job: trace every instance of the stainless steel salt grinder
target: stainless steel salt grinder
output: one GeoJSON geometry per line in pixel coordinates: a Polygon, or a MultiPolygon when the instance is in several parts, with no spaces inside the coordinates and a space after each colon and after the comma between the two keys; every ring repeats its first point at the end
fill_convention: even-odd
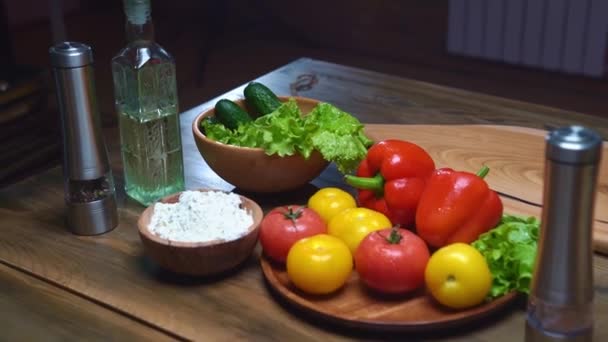
{"type": "Polygon", "coordinates": [[[93,76],[93,57],[91,48],[85,44],[74,42],[62,42],[51,47],[49,51],[55,84],[57,100],[61,115],[63,142],[63,169],[68,228],[74,233],[80,235],[95,235],[107,232],[116,227],[118,223],[114,183],[101,129],[101,123],[97,107],[93,76]]]}
{"type": "Polygon", "coordinates": [[[592,130],[579,126],[570,126],[557,129],[547,135],[544,178],[543,206],[538,248],[534,273],[528,302],[526,332],[526,341],[593,341],[593,318],[592,307],[593,297],[592,228],[597,179],[602,146],[602,138],[592,130]]]}

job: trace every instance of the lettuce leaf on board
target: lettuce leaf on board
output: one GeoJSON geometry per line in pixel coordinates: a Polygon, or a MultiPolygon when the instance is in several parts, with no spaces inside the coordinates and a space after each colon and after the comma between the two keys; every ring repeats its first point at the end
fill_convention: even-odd
{"type": "Polygon", "coordinates": [[[287,156],[299,153],[308,159],[313,150],[317,149],[327,161],[334,162],[342,173],[352,172],[365,157],[369,146],[373,143],[363,132],[363,125],[354,117],[327,103],[319,103],[308,116],[303,116],[294,99],[290,99],[273,112],[258,118],[252,122],[241,125],[235,130],[228,129],[219,122],[212,120],[202,120],[201,127],[208,138],[224,143],[238,146],[263,148],[268,155],[278,154],[280,156],[287,156]]]}
{"type": "Polygon", "coordinates": [[[493,298],[501,296],[514,290],[524,293],[529,294],[536,255],[540,226],[540,222],[534,217],[525,218],[511,215],[504,215],[497,227],[481,235],[472,245],[485,257],[493,277],[493,283],[488,297],[493,298]]]}

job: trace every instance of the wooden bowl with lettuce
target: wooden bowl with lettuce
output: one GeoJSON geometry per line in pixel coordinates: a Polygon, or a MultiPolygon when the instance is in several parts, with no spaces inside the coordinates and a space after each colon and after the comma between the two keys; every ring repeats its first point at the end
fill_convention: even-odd
{"type": "Polygon", "coordinates": [[[218,102],[215,107],[198,115],[193,122],[192,128],[196,145],[205,161],[216,174],[239,189],[250,192],[273,193],[293,190],[303,186],[321,174],[330,162],[335,162],[339,170],[345,173],[353,170],[364,157],[368,148],[372,142],[363,133],[363,125],[354,117],[329,104],[310,98],[277,96],[260,83],[250,83],[245,89],[245,98],[233,101],[223,99],[218,102]]]}

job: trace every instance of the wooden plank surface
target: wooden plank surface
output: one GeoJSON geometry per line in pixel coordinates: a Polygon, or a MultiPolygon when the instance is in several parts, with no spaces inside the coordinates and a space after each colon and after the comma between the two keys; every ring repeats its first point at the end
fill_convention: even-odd
{"type": "Polygon", "coordinates": [[[342,339],[315,326],[303,323],[295,316],[283,310],[278,303],[269,296],[262,280],[257,259],[252,257],[240,270],[226,278],[208,280],[174,276],[159,269],[145,257],[137,232],[136,221],[143,207],[125,198],[123,191],[119,193],[119,226],[109,233],[96,237],[77,237],[67,231],[64,224],[62,196],[61,172],[58,167],[40,177],[28,180],[18,186],[6,188],[0,195],[0,214],[3,218],[1,225],[4,237],[0,241],[0,259],[10,265],[48,280],[88,298],[104,303],[111,308],[126,315],[137,317],[163,330],[170,331],[183,338],[216,340],[245,339],[252,337],[274,340],[280,340],[286,336],[298,340],[322,339],[327,340],[338,340],[342,339]]]}
{"type": "MultiPolygon", "coordinates": [[[[313,98],[333,104],[357,117],[364,123],[385,124],[484,124],[507,125],[544,129],[551,129],[561,126],[574,124],[592,127],[606,140],[608,139],[608,119],[570,111],[501,98],[432,84],[305,58],[302,58],[256,79],[265,84],[279,95],[296,95],[313,98]]],[[[244,84],[181,114],[182,143],[185,151],[196,150],[192,134],[192,122],[196,115],[212,107],[221,98],[236,99],[243,98],[244,84]]],[[[202,168],[200,155],[184,153],[186,186],[192,187],[203,182],[214,188],[231,189],[231,185],[225,182],[207,168],[202,168]]],[[[120,162],[117,137],[115,131],[107,141],[114,144],[110,150],[113,155],[114,165],[120,162]]],[[[323,184],[321,179],[317,184],[323,184]]]]}
{"type": "MultiPolygon", "coordinates": [[[[116,129],[107,132],[106,138],[117,188],[120,224],[113,232],[95,237],[79,237],[68,233],[64,223],[63,189],[61,169],[55,168],[0,190],[0,232],[0,261],[14,268],[34,275],[125,315],[135,317],[150,325],[184,338],[219,340],[322,340],[341,340],[360,336],[381,337],[377,335],[362,335],[308,319],[271,296],[264,284],[257,259],[260,250],[238,270],[224,278],[196,279],[171,275],[159,269],[145,257],[137,233],[136,220],[144,208],[125,197],[116,129]]],[[[598,130],[605,138],[608,134],[608,121],[586,115],[491,97],[302,58],[259,79],[280,95],[297,94],[330,102],[354,114],[366,123],[467,124],[506,124],[540,128],[573,123],[585,124],[598,130]]],[[[524,311],[520,309],[498,316],[485,324],[438,335],[420,337],[426,340],[446,338],[450,340],[507,341],[523,339],[524,311]]],[[[209,170],[194,145],[191,132],[191,121],[200,111],[213,105],[217,99],[212,100],[181,115],[187,188],[208,187],[231,190],[231,186],[209,170]]],[[[302,203],[317,187],[331,185],[344,186],[335,168],[329,167],[311,186],[291,194],[252,197],[266,209],[284,203],[302,203]]],[[[596,319],[606,320],[608,309],[608,258],[595,256],[596,319]]],[[[539,210],[538,206],[517,202],[523,213],[539,210]]],[[[241,97],[243,86],[224,95],[230,98],[241,97]]],[[[608,338],[607,329],[598,327],[595,334],[602,339],[608,338]]],[[[429,135],[417,129],[411,133],[419,132],[424,137],[429,135]]],[[[435,141],[441,146],[441,137],[435,141]]]]}
{"type": "MultiPolygon", "coordinates": [[[[579,124],[594,128],[606,139],[608,139],[608,119],[570,111],[497,97],[369,71],[305,58],[302,58],[256,79],[266,84],[279,95],[296,95],[314,98],[331,103],[355,115],[364,123],[407,124],[487,124],[508,125],[547,129],[570,124],[579,124]]],[[[182,133],[186,134],[195,115],[214,105],[218,98],[224,97],[233,99],[243,97],[243,85],[187,111],[182,114],[182,133]]]]}
{"type": "MultiPolygon", "coordinates": [[[[539,216],[543,201],[544,148],[546,131],[510,126],[466,125],[437,126],[425,125],[370,125],[367,129],[369,136],[377,140],[393,138],[410,140],[425,148],[432,156],[438,167],[449,167],[474,173],[484,165],[488,166],[491,170],[485,179],[492,188],[501,194],[530,203],[539,210],[534,215],[539,216]]],[[[608,192],[608,158],[604,158],[601,163],[598,178],[595,212],[594,235],[595,250],[608,255],[608,192]]],[[[608,157],[608,144],[604,144],[603,155],[608,157]]]]}
{"type": "MultiPolygon", "coordinates": [[[[340,338],[313,324],[309,324],[281,307],[269,294],[262,281],[258,261],[259,251],[237,272],[221,279],[204,280],[172,276],[160,270],[145,257],[137,233],[135,220],[144,208],[124,198],[124,193],[119,192],[120,226],[113,231],[100,237],[77,237],[67,232],[63,224],[63,204],[55,198],[61,196],[62,186],[59,169],[5,190],[0,197],[0,213],[3,217],[2,229],[6,238],[0,244],[0,259],[14,267],[37,275],[88,298],[101,302],[122,313],[142,319],[152,325],[185,338],[200,338],[204,336],[215,339],[236,338],[247,336],[281,340],[285,335],[299,339],[327,339],[340,338]]],[[[469,143],[466,138],[487,143],[481,145],[493,151],[493,145],[487,142],[487,136],[500,136],[501,127],[451,126],[447,127],[418,125],[410,128],[401,126],[397,134],[388,126],[369,125],[369,134],[379,139],[399,135],[406,129],[410,140],[420,142],[437,158],[440,165],[463,157],[460,153],[449,153],[469,143]],[[431,136],[453,137],[454,140],[427,139],[431,136]],[[453,159],[449,155],[460,156],[453,159]]],[[[526,192],[522,192],[524,202],[503,197],[505,205],[512,213],[539,216],[540,208],[536,205],[527,204],[526,192]]],[[[292,194],[290,199],[267,196],[254,197],[266,210],[282,201],[304,203],[309,193],[305,190],[292,194]]],[[[524,129],[518,132],[505,126],[506,135],[502,137],[505,146],[517,146],[517,141],[526,141],[526,135],[532,134],[536,137],[538,132],[524,129]]],[[[604,267],[596,267],[597,297],[605,297],[607,273],[604,267]]],[[[489,151],[470,151],[464,160],[471,162],[466,168],[476,168],[472,164],[482,161],[489,151]]],[[[343,186],[340,175],[330,168],[321,176],[328,184],[343,186]]],[[[516,153],[509,157],[514,165],[525,164],[527,157],[516,153]]],[[[608,311],[608,306],[596,306],[596,315],[603,318],[608,311]]],[[[199,170],[206,167],[199,155],[199,170]]],[[[513,323],[512,328],[521,331],[523,326],[513,323]]],[[[486,339],[485,335],[474,333],[477,338],[486,339]]],[[[519,319],[523,319],[523,311],[518,311],[519,319]]],[[[207,183],[199,183],[195,187],[204,187],[207,183]]]]}
{"type": "Polygon", "coordinates": [[[55,341],[76,340],[97,341],[120,340],[144,340],[165,341],[174,339],[169,336],[134,320],[126,317],[38,279],[1,264],[0,265],[0,339],[8,341],[55,341]]]}

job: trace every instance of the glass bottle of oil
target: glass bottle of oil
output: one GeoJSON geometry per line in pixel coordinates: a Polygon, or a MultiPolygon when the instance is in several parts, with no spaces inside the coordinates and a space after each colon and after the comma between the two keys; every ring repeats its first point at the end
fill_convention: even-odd
{"type": "Polygon", "coordinates": [[[178,100],[176,83],[175,62],[171,55],[155,42],[151,13],[150,0],[124,0],[124,8],[126,16],[126,32],[128,43],[112,60],[112,71],[115,100],[115,107],[119,117],[119,124],[126,193],[132,198],[146,206],[167,195],[184,189],[184,173],[178,109],[178,100]]]}

